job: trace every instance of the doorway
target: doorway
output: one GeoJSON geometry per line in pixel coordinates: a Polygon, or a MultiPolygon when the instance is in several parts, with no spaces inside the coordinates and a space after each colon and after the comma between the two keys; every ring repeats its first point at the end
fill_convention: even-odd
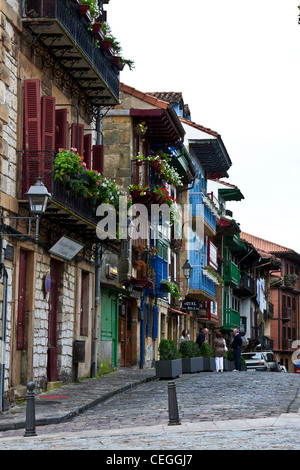
{"type": "Polygon", "coordinates": [[[121,351],[121,355],[120,362],[121,367],[132,367],[132,341],[131,318],[131,307],[126,303],[122,303],[119,308],[119,339],[121,351]]]}
{"type": "Polygon", "coordinates": [[[60,265],[61,263],[55,260],[51,260],[50,265],[51,289],[50,288],[49,307],[48,334],[48,353],[47,374],[47,378],[49,382],[54,382],[58,380],[57,357],[57,323],[58,301],[59,280],[60,270],[60,265]]]}

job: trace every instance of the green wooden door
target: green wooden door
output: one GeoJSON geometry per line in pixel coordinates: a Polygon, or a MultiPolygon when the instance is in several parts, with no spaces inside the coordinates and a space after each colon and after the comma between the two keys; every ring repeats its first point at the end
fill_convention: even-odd
{"type": "Polygon", "coordinates": [[[116,297],[111,297],[106,293],[102,291],[101,314],[101,341],[106,341],[111,342],[111,355],[112,367],[117,367],[117,363],[118,339],[118,303],[116,297]]]}

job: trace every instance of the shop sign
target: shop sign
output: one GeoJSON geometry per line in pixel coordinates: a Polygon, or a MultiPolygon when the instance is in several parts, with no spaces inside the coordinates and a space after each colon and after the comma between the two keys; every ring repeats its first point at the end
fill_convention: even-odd
{"type": "Polygon", "coordinates": [[[66,236],[62,236],[52,247],[49,251],[49,253],[51,253],[60,257],[68,261],[70,261],[81,251],[84,246],[84,245],[66,236]]]}

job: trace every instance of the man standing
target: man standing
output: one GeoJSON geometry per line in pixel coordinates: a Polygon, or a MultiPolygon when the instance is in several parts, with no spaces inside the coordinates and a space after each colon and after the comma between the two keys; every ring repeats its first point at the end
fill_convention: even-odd
{"type": "Polygon", "coordinates": [[[235,370],[241,371],[241,361],[242,343],[243,343],[241,335],[239,334],[239,330],[235,328],[233,331],[234,338],[232,343],[232,347],[234,351],[234,358],[235,366],[235,370]]]}
{"type": "Polygon", "coordinates": [[[200,332],[197,337],[196,342],[198,345],[200,349],[202,345],[202,344],[207,341],[205,337],[205,336],[208,332],[208,329],[206,328],[204,328],[203,331],[200,332]]]}

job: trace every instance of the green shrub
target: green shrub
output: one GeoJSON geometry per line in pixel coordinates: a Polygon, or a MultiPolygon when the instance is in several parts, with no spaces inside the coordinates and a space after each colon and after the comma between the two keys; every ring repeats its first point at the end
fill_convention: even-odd
{"type": "Polygon", "coordinates": [[[183,341],[180,343],[179,352],[181,357],[183,358],[187,358],[196,357],[200,356],[200,350],[196,342],[192,341],[183,341]]]}
{"type": "Polygon", "coordinates": [[[163,339],[160,344],[158,350],[160,358],[160,360],[171,360],[180,358],[176,343],[172,340],[163,339]]]}
{"type": "Polygon", "coordinates": [[[213,351],[209,343],[202,343],[200,350],[200,356],[205,357],[213,357],[213,351]]]}
{"type": "MultiPolygon", "coordinates": [[[[229,349],[228,352],[225,353],[225,358],[229,359],[227,360],[230,361],[234,361],[234,351],[233,349],[229,349]]],[[[245,360],[243,356],[241,356],[241,363],[242,365],[246,365],[246,364],[245,360]]]]}

